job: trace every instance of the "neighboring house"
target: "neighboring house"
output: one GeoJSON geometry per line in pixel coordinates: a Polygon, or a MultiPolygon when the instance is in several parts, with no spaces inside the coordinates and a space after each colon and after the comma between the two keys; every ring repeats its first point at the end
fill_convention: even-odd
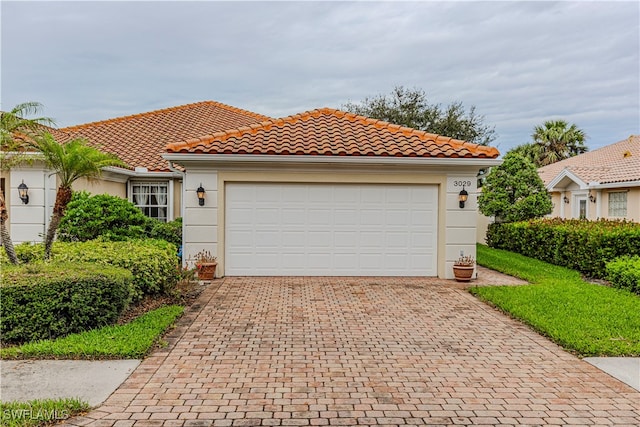
{"type": "MultiPolygon", "coordinates": [[[[216,133],[222,130],[250,125],[269,119],[268,117],[212,101],[207,101],[59,129],[48,129],[58,141],[64,143],[70,139],[80,137],[88,139],[91,144],[116,155],[127,164],[128,168],[106,168],[101,179],[94,182],[83,180],[74,183],[74,190],[86,190],[94,194],[106,193],[126,198],[138,206],[147,215],[163,221],[169,221],[181,216],[183,170],[173,167],[161,157],[167,144],[187,139],[216,133]]],[[[2,173],[0,184],[7,197],[11,235],[14,242],[41,241],[51,215],[56,186],[55,178],[37,162],[2,173]],[[29,188],[29,205],[22,203],[18,196],[17,188],[23,181],[29,188]]]]}
{"type": "Polygon", "coordinates": [[[565,218],[583,218],[594,220],[599,218],[618,219],[626,219],[631,221],[640,222],[640,135],[633,135],[624,140],[538,169],[540,175],[552,197],[554,208],[551,216],[565,218]]]}
{"type": "Polygon", "coordinates": [[[500,164],[498,150],[331,109],[320,109],[195,139],[169,144],[164,158],[184,168],[184,250],[186,262],[203,249],[218,256],[218,275],[433,276],[453,278],[452,263],[462,254],[475,256],[477,202],[476,177],[479,169],[500,164]],[[200,202],[195,191],[200,187],[205,190],[204,206],[200,202]],[[463,208],[459,198],[464,191],[470,194],[463,208]]]}

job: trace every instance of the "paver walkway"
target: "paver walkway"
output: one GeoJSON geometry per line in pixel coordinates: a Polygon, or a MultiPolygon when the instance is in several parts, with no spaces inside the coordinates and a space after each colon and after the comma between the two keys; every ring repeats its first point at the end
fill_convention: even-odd
{"type": "Polygon", "coordinates": [[[67,421],[67,425],[118,426],[398,425],[640,425],[640,393],[564,351],[526,327],[482,303],[463,290],[434,279],[402,278],[228,278],[214,282],[200,297],[200,307],[189,314],[171,334],[169,347],[148,357],[103,406],[85,416],[67,421]]]}

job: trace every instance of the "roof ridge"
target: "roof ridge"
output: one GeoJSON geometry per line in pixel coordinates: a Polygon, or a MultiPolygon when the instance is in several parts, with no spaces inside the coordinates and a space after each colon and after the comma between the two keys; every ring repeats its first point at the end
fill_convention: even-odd
{"type": "Polygon", "coordinates": [[[146,112],[122,116],[70,126],[57,129],[64,131],[74,131],[80,129],[86,128],[108,123],[114,123],[127,121],[135,118],[146,117],[150,117],[172,111],[177,111],[201,105],[212,105],[231,111],[251,116],[257,119],[267,119],[270,117],[236,107],[216,101],[206,100],[207,101],[202,101],[154,110],[146,112]]]}

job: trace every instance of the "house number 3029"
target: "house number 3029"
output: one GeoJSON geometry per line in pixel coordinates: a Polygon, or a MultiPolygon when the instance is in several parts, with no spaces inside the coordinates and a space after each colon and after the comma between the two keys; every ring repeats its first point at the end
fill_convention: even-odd
{"type": "Polygon", "coordinates": [[[453,181],[454,188],[455,187],[471,187],[472,183],[470,180],[455,180],[457,181],[453,181]]]}

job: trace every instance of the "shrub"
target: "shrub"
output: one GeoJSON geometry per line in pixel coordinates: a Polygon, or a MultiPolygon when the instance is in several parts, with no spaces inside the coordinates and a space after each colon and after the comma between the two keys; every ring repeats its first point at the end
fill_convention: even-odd
{"type": "Polygon", "coordinates": [[[622,256],[606,264],[607,277],[614,287],[627,289],[640,295],[640,256],[622,256]]]}
{"type": "MultiPolygon", "coordinates": [[[[65,262],[78,263],[93,263],[101,265],[111,265],[127,269],[133,274],[133,298],[137,300],[146,294],[154,294],[167,292],[174,287],[178,279],[178,259],[174,245],[162,240],[133,240],[113,242],[99,240],[83,242],[55,242],[52,251],[52,262],[57,263],[65,262]]],[[[20,260],[24,262],[32,262],[43,258],[43,245],[20,244],[16,246],[16,251],[20,260]]]]}
{"type": "Polygon", "coordinates": [[[127,200],[106,194],[92,196],[86,192],[75,192],[58,229],[58,240],[63,241],[86,241],[95,239],[100,236],[107,240],[117,241],[132,238],[146,238],[146,231],[150,219],[141,212],[137,207],[127,200]]]}
{"type": "Polygon", "coordinates": [[[618,220],[601,220],[597,221],[577,220],[569,220],[554,218],[512,223],[496,223],[490,225],[487,234],[487,244],[492,247],[516,252],[554,264],[577,270],[590,277],[606,278],[606,263],[620,256],[627,255],[640,255],[640,224],[618,220]]]}
{"type": "Polygon", "coordinates": [[[119,197],[106,194],[93,196],[86,192],[75,192],[58,229],[58,240],[68,242],[93,240],[97,238],[107,241],[121,241],[129,239],[141,239],[148,238],[165,240],[179,247],[182,243],[182,222],[181,218],[165,223],[146,216],[133,203],[119,197]]]}
{"type": "Polygon", "coordinates": [[[531,162],[515,152],[511,152],[506,154],[503,162],[500,166],[493,167],[485,179],[484,184],[478,198],[478,208],[485,216],[494,216],[502,221],[511,222],[538,218],[552,212],[552,204],[549,195],[535,167],[531,162]]]}
{"type": "Polygon", "coordinates": [[[133,275],[125,269],[102,265],[61,263],[57,264],[33,263],[32,264],[13,266],[3,265],[0,310],[2,340],[6,343],[16,343],[57,337],[114,323],[131,300],[133,275]]]}
{"type": "Polygon", "coordinates": [[[178,249],[182,244],[182,218],[177,218],[176,220],[165,223],[151,218],[149,224],[151,229],[147,233],[148,237],[154,239],[161,239],[174,244],[178,249]]]}

